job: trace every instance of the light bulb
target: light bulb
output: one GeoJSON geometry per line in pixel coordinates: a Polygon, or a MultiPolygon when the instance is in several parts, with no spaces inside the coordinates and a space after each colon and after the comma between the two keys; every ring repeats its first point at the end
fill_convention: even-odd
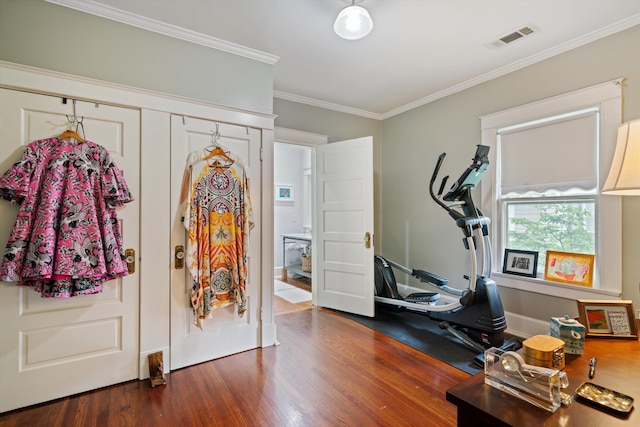
{"type": "Polygon", "coordinates": [[[338,36],[348,40],[355,40],[366,36],[373,29],[373,23],[367,10],[360,6],[353,5],[345,8],[341,11],[336,19],[334,26],[334,30],[338,36]]]}

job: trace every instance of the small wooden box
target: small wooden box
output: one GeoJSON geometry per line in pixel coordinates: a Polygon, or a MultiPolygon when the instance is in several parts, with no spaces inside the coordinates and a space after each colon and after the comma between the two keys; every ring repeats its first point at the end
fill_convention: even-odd
{"type": "Polygon", "coordinates": [[[154,353],[148,355],[149,368],[150,374],[150,378],[151,386],[154,387],[160,385],[166,384],[166,380],[164,372],[163,357],[162,351],[154,353]]]}
{"type": "Polygon", "coordinates": [[[565,367],[564,343],[561,339],[545,335],[536,335],[522,342],[523,348],[523,359],[526,364],[561,370],[565,367]]]}

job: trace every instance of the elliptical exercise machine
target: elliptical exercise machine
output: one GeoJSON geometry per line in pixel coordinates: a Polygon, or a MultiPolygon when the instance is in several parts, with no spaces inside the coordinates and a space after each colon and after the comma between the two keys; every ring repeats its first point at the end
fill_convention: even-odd
{"type": "Polygon", "coordinates": [[[431,178],[429,192],[434,201],[448,212],[464,235],[463,242],[470,255],[472,273],[465,277],[468,281],[468,287],[464,290],[448,286],[448,280],[422,270],[411,269],[375,254],[375,302],[399,309],[416,312],[427,315],[432,319],[441,321],[440,327],[448,331],[474,350],[480,353],[491,347],[500,347],[504,345],[504,331],[507,327],[502,304],[495,281],[490,279],[491,265],[491,249],[489,237],[489,221],[473,203],[471,192],[479,183],[488,166],[488,146],[478,145],[472,163],[463,173],[446,194],[442,195],[449,176],[444,177],[440,185],[438,193],[434,193],[433,187],[446,153],[440,155],[431,178]],[[450,295],[442,296],[437,292],[419,292],[403,296],[398,289],[392,267],[434,286],[450,295]],[[478,265],[477,248],[481,254],[480,259],[481,271],[478,275],[478,265]],[[476,241],[480,242],[476,248],[476,241]]]}

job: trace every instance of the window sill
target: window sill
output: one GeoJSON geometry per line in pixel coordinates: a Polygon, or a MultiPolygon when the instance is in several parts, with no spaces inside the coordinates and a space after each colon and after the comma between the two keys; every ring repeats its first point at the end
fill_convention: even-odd
{"type": "Polygon", "coordinates": [[[596,289],[575,285],[571,285],[543,280],[538,278],[531,278],[511,275],[503,273],[493,272],[491,278],[501,287],[525,291],[562,298],[573,300],[582,299],[619,299],[622,292],[610,289],[596,289]]]}

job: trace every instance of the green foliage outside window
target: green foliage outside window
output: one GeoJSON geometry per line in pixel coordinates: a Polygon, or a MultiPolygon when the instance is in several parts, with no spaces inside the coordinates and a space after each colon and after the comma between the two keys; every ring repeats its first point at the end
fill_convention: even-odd
{"type": "Polygon", "coordinates": [[[577,253],[595,253],[595,233],[591,230],[593,205],[593,201],[567,202],[551,203],[530,203],[518,204],[519,212],[508,217],[509,224],[507,236],[507,248],[539,252],[538,272],[544,271],[544,264],[547,250],[561,251],[577,253]],[[523,215],[524,210],[527,214],[523,215]]]}

